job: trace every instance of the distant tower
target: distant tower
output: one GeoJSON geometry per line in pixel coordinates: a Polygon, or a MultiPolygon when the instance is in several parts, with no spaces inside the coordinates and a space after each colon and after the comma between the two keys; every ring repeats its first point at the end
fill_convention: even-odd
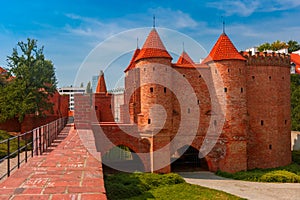
{"type": "Polygon", "coordinates": [[[93,95],[93,104],[96,114],[97,118],[99,122],[114,122],[113,111],[113,98],[112,94],[108,93],[107,90],[103,71],[101,70],[99,74],[98,82],[97,84],[96,91],[93,95]]]}
{"type": "MultiPolygon", "coordinates": [[[[212,49],[209,55],[203,62],[207,64],[210,68],[216,90],[216,94],[219,98],[220,108],[225,111],[225,123],[220,138],[226,145],[226,157],[220,161],[221,170],[226,171],[239,171],[247,169],[247,113],[246,90],[246,60],[237,50],[227,35],[223,32],[212,49]],[[225,102],[221,101],[225,96],[226,106],[225,108],[225,102]],[[217,78],[219,76],[221,80],[217,78]]],[[[215,123],[219,123],[217,120],[215,123]]]]}

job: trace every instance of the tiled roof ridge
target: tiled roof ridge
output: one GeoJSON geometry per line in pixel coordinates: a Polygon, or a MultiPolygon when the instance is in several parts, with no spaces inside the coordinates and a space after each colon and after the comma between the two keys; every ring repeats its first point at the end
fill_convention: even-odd
{"type": "Polygon", "coordinates": [[[183,51],[179,58],[178,59],[178,60],[176,64],[194,64],[193,60],[192,60],[186,51],[183,51]]]}
{"type": "Polygon", "coordinates": [[[128,66],[124,71],[125,72],[126,72],[134,68],[135,68],[135,60],[139,53],[140,53],[140,49],[138,48],[137,48],[134,53],[130,62],[128,66]]]}

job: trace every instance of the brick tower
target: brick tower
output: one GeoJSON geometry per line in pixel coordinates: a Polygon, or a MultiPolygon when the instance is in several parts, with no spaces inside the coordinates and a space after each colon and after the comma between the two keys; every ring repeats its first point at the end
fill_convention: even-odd
{"type": "MultiPolygon", "coordinates": [[[[220,107],[225,113],[225,119],[223,128],[220,139],[225,144],[226,154],[225,158],[219,162],[220,170],[227,171],[238,171],[247,169],[247,113],[246,90],[246,59],[238,52],[228,36],[224,33],[222,33],[209,55],[204,62],[210,67],[213,80],[217,95],[220,102],[220,107]]],[[[218,120],[214,123],[220,123],[218,120]]]]}
{"type": "Polygon", "coordinates": [[[107,90],[104,75],[103,71],[101,70],[99,75],[96,91],[93,95],[93,104],[97,118],[99,122],[114,122],[113,111],[112,113],[113,108],[112,106],[113,98],[112,94],[108,93],[107,90]]]}
{"type": "MultiPolygon", "coordinates": [[[[149,34],[143,46],[140,50],[137,49],[129,66],[125,71],[126,73],[126,81],[125,85],[130,87],[134,86],[133,90],[135,90],[129,102],[129,113],[133,114],[130,120],[138,124],[139,131],[151,138],[152,144],[152,152],[163,147],[170,142],[170,134],[172,130],[172,93],[168,89],[171,83],[172,79],[170,71],[172,58],[167,51],[158,34],[156,29],[154,27],[149,34]]],[[[170,158],[169,149],[158,155],[154,154],[152,169],[158,169],[161,164],[160,162],[169,162],[170,158]]],[[[159,172],[170,172],[170,166],[159,170],[159,172]]]]}

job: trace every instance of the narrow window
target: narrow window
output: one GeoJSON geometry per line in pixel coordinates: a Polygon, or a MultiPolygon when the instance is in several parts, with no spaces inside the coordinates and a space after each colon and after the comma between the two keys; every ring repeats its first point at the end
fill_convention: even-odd
{"type": "Polygon", "coordinates": [[[155,71],[155,67],[153,67],[153,71],[155,71]]]}
{"type": "Polygon", "coordinates": [[[253,81],[255,78],[255,76],[252,76],[253,81]]]}
{"type": "Polygon", "coordinates": [[[95,110],[98,110],[98,108],[99,107],[95,106],[95,110]]]}
{"type": "Polygon", "coordinates": [[[112,106],[111,107],[111,103],[109,106],[110,110],[112,106]]]}
{"type": "Polygon", "coordinates": [[[183,76],[184,77],[185,77],[184,73],[183,76]]]}
{"type": "Polygon", "coordinates": [[[271,76],[269,76],[269,80],[271,80],[271,76]]]}
{"type": "Polygon", "coordinates": [[[199,75],[199,78],[201,78],[201,75],[199,75]]]}
{"type": "Polygon", "coordinates": [[[228,72],[229,74],[230,70],[228,67],[228,72]]]}
{"type": "Polygon", "coordinates": [[[197,104],[199,105],[200,104],[200,100],[197,100],[197,104]]]}
{"type": "Polygon", "coordinates": [[[217,121],[215,119],[214,121],[214,125],[216,126],[217,125],[217,121]]]}
{"type": "Polygon", "coordinates": [[[217,74],[217,70],[215,68],[215,74],[217,74]]]}
{"type": "Polygon", "coordinates": [[[151,124],[151,119],[148,119],[148,124],[151,124]]]}
{"type": "Polygon", "coordinates": [[[241,88],[241,93],[243,93],[243,88],[241,88]]]}
{"type": "Polygon", "coordinates": [[[227,92],[227,88],[224,88],[224,92],[227,92]]]}
{"type": "Polygon", "coordinates": [[[287,120],[285,120],[285,126],[287,124],[287,120]]]}
{"type": "Polygon", "coordinates": [[[167,91],[167,88],[165,86],[164,88],[164,93],[168,92],[167,91]]]}
{"type": "Polygon", "coordinates": [[[167,67],[166,66],[165,71],[167,71],[167,67]]]}
{"type": "Polygon", "coordinates": [[[146,71],[146,68],[144,68],[144,71],[146,71]]]}
{"type": "Polygon", "coordinates": [[[153,87],[150,87],[150,92],[153,93],[153,87]]]}
{"type": "Polygon", "coordinates": [[[239,67],[239,72],[241,75],[241,71],[242,72],[240,68],[239,67]]]}
{"type": "Polygon", "coordinates": [[[190,113],[190,108],[188,108],[188,113],[190,113]]]}
{"type": "Polygon", "coordinates": [[[284,77],[281,78],[284,80],[284,77]]]}
{"type": "Polygon", "coordinates": [[[270,151],[272,148],[272,144],[270,144],[269,147],[270,151]]]}
{"type": "Polygon", "coordinates": [[[261,121],[261,126],[265,125],[264,124],[264,121],[262,119],[261,121]]]}

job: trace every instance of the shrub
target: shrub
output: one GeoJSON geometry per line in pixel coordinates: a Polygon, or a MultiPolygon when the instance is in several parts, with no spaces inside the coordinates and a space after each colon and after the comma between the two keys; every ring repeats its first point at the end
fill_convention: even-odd
{"type": "Polygon", "coordinates": [[[277,171],[272,171],[265,174],[261,177],[261,181],[266,182],[280,182],[284,183],[288,182],[295,183],[299,183],[300,181],[300,176],[299,176],[294,173],[283,170],[275,170],[277,171]]]}
{"type": "Polygon", "coordinates": [[[162,186],[179,184],[185,182],[183,178],[177,174],[172,173],[163,175],[158,174],[144,173],[135,173],[131,174],[121,173],[116,175],[105,176],[105,186],[107,194],[108,199],[112,200],[117,199],[121,199],[128,198],[140,195],[152,189],[162,186]]]}

